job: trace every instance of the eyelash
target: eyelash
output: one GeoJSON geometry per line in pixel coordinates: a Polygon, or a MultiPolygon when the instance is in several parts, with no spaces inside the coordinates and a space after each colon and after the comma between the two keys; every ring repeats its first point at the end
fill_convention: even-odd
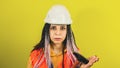
{"type": "Polygon", "coordinates": [[[56,28],[54,27],[49,28],[54,30],[56,28]]]}
{"type": "MultiPolygon", "coordinates": [[[[60,30],[62,30],[67,29],[65,27],[61,27],[60,30]]],[[[54,30],[56,29],[56,27],[52,27],[49,29],[54,30]]]]}
{"type": "Polygon", "coordinates": [[[67,28],[64,27],[61,28],[62,30],[67,28]]]}

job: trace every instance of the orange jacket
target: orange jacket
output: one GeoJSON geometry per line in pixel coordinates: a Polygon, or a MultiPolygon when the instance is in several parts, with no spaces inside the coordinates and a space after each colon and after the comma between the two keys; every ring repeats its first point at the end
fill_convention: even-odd
{"type": "MultiPolygon", "coordinates": [[[[33,67],[38,59],[37,57],[39,56],[41,52],[43,52],[43,50],[41,48],[40,50],[36,50],[32,51],[30,55],[28,64],[28,68],[33,68],[33,67]]],[[[73,65],[71,60],[69,59],[67,54],[66,53],[65,51],[64,58],[64,68],[71,68],[72,66],[73,65]]],[[[43,62],[39,67],[40,68],[48,68],[46,62],[45,58],[43,62]]],[[[57,67],[58,68],[62,68],[62,62],[60,62],[57,67]]],[[[42,53],[42,57],[40,57],[40,61],[41,59],[44,55],[44,53],[43,55],[42,53]]],[[[58,59],[59,59],[59,58],[58,57],[58,59]]]]}

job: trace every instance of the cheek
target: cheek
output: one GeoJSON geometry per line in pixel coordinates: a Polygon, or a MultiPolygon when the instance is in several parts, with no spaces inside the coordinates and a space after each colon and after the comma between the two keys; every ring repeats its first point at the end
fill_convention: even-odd
{"type": "Polygon", "coordinates": [[[49,35],[50,37],[51,40],[53,36],[53,32],[48,33],[51,35],[49,35]]]}
{"type": "Polygon", "coordinates": [[[53,41],[54,39],[54,32],[50,31],[50,35],[49,35],[51,40],[53,41]]]}
{"type": "Polygon", "coordinates": [[[62,33],[62,35],[65,39],[67,33],[66,31],[62,33]]]}

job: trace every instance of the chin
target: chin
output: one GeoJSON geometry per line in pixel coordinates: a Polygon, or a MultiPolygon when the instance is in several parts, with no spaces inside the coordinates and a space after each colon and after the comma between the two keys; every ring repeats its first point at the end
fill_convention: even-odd
{"type": "Polygon", "coordinates": [[[54,41],[54,44],[61,44],[63,42],[59,41],[54,41]]]}

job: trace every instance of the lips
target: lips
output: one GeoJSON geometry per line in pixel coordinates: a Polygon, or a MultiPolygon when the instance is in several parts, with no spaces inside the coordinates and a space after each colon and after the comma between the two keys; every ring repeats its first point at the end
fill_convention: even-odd
{"type": "Polygon", "coordinates": [[[61,38],[53,38],[57,41],[61,40],[61,38]]]}

